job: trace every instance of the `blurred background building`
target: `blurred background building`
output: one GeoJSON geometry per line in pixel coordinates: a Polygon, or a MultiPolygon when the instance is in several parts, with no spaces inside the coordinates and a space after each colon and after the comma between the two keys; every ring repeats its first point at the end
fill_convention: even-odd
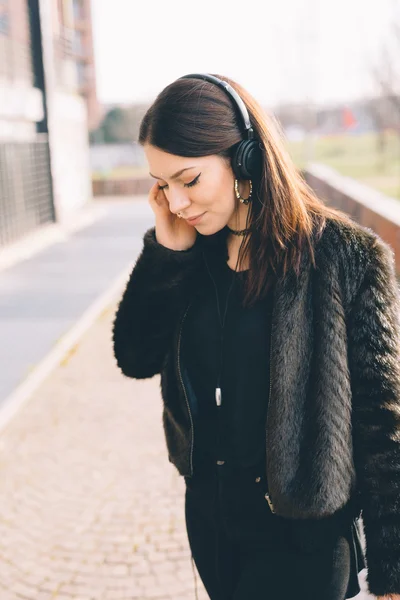
{"type": "Polygon", "coordinates": [[[66,222],[91,199],[91,186],[89,166],[88,128],[96,126],[100,117],[100,110],[97,100],[92,38],[90,0],[0,0],[0,247],[10,244],[43,225],[57,221],[66,222]]]}
{"type": "Polygon", "coordinates": [[[55,46],[55,52],[57,67],[58,82],[61,87],[70,87],[75,91],[77,90],[86,102],[88,125],[90,130],[96,127],[99,121],[101,112],[96,93],[96,78],[94,65],[93,42],[90,0],[58,0],[52,4],[57,5],[53,13],[53,26],[55,46]]]}

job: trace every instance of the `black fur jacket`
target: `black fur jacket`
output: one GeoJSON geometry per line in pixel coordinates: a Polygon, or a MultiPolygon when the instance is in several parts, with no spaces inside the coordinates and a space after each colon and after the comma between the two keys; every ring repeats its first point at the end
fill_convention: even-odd
{"type": "MultiPolygon", "coordinates": [[[[362,514],[366,545],[369,591],[376,595],[400,593],[400,302],[395,274],[393,250],[371,230],[356,224],[349,226],[329,218],[322,235],[315,245],[316,267],[312,266],[309,255],[304,252],[299,277],[292,274],[278,280],[275,286],[271,343],[271,392],[268,407],[266,430],[267,482],[275,514],[294,519],[318,518],[331,515],[352,500],[355,515],[362,514]]],[[[154,226],[144,234],[144,244],[117,309],[113,329],[114,351],[118,366],[127,377],[148,378],[160,373],[163,402],[163,422],[169,459],[183,476],[192,476],[192,457],[195,431],[190,404],[190,387],[180,353],[181,328],[190,301],[206,274],[203,257],[206,236],[198,235],[195,245],[187,251],[173,251],[157,243],[154,226]]]]}

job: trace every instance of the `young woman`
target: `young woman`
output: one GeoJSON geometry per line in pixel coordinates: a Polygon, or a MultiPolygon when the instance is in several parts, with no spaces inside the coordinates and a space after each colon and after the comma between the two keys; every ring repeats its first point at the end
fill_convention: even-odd
{"type": "Polygon", "coordinates": [[[400,308],[392,249],[372,231],[357,224],[344,214],[327,207],[307,186],[286,153],[276,126],[245,89],[228,78],[194,73],[175,80],[160,93],[141,122],[140,137],[155,182],[148,199],[155,215],[155,226],[145,232],[143,246],[118,307],[113,328],[114,352],[121,371],[131,378],[149,378],[159,373],[164,404],[163,421],[169,458],[186,481],[185,514],[191,554],[211,600],[301,600],[343,600],[359,593],[357,573],[367,565],[369,591],[381,598],[400,599],[400,308]],[[364,558],[357,529],[360,515],[367,545],[364,558]]]}

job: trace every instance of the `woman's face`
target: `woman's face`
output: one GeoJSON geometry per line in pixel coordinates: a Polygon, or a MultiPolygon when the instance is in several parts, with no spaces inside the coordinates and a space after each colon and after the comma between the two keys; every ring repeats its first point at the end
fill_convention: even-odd
{"type": "Polygon", "coordinates": [[[145,144],[144,149],[149,167],[150,175],[157,179],[169,203],[170,211],[175,214],[179,212],[187,219],[204,213],[199,222],[192,225],[203,235],[210,235],[220,230],[228,224],[234,228],[237,222],[237,215],[235,215],[238,205],[234,190],[234,183],[235,177],[228,161],[216,155],[190,158],[167,153],[149,144],[145,144]]]}

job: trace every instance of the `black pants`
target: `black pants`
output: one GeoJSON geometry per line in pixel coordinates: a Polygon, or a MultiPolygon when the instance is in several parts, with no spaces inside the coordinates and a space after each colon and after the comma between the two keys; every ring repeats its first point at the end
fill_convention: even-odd
{"type": "Polygon", "coordinates": [[[286,519],[272,513],[266,500],[267,482],[264,473],[253,469],[244,471],[232,470],[225,464],[211,469],[205,473],[186,479],[185,514],[189,545],[198,571],[211,600],[332,600],[345,600],[350,574],[350,551],[348,531],[349,525],[347,519],[296,520],[286,519]]]}

